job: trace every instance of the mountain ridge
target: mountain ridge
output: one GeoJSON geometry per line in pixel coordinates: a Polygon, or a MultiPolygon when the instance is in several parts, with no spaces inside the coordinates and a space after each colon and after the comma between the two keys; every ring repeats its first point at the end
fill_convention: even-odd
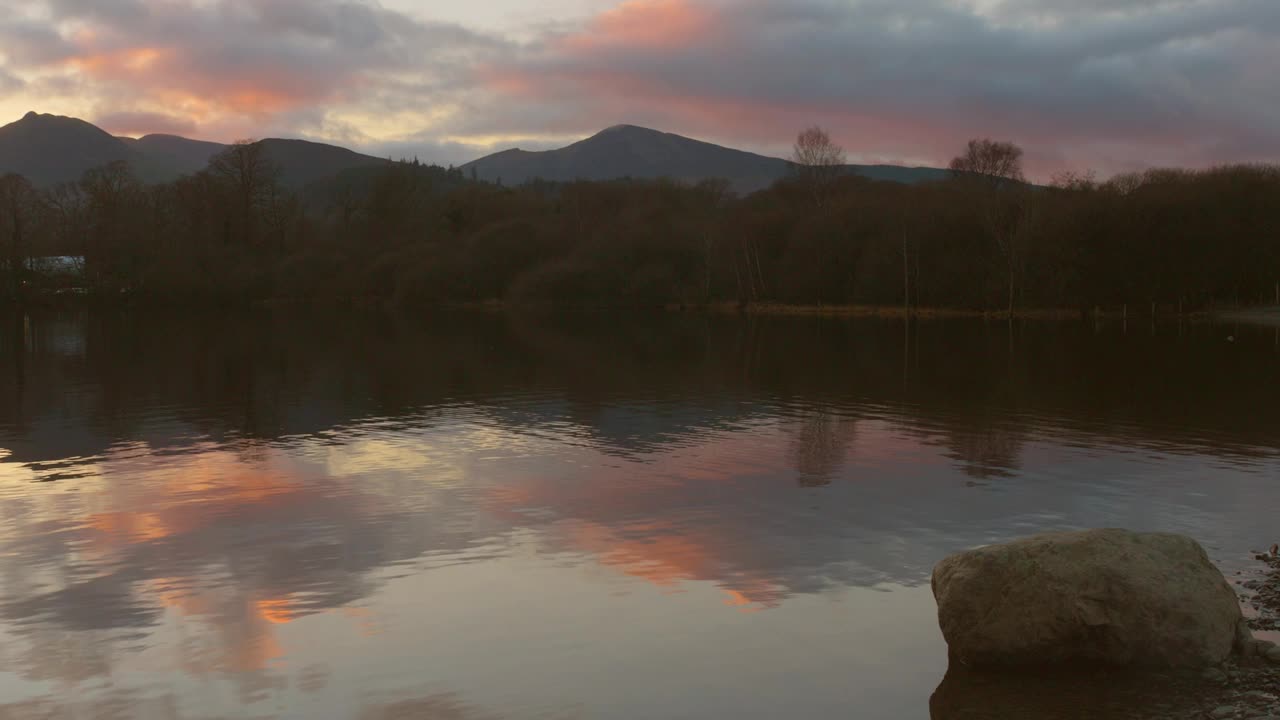
{"type": "MultiPolygon", "coordinates": [[[[743,194],[763,189],[790,175],[795,169],[790,161],[631,124],[618,124],[561,148],[533,152],[512,147],[463,164],[460,169],[482,180],[517,185],[536,179],[560,182],[666,178],[690,183],[715,178],[727,180],[733,190],[743,194]]],[[[167,134],[151,134],[139,138],[117,137],[82,119],[30,112],[16,122],[0,127],[0,173],[17,172],[39,186],[78,181],[86,170],[119,161],[127,162],[145,182],[167,181],[205,169],[211,159],[228,145],[167,134]]],[[[339,146],[299,139],[266,138],[259,141],[279,168],[282,183],[299,188],[352,169],[376,166],[390,161],[339,146]]],[[[846,165],[846,174],[910,184],[946,177],[945,169],[890,165],[846,165]]]]}
{"type": "MultiPolygon", "coordinates": [[[[34,112],[0,128],[0,172],[21,174],[37,186],[49,186],[64,182],[78,182],[88,170],[121,161],[128,163],[144,182],[165,182],[206,169],[211,158],[229,146],[221,143],[191,139],[176,135],[154,134],[139,138],[117,137],[82,119],[34,112]]],[[[266,138],[258,141],[265,147],[268,157],[279,167],[282,184],[298,188],[349,169],[381,164],[389,161],[333,145],[297,139],[266,138]]]]}
{"type": "MultiPolygon", "coordinates": [[[[788,160],[723,146],[641,126],[622,124],[609,127],[592,136],[558,149],[539,151],[528,151],[515,148],[494,153],[461,166],[465,173],[474,171],[478,179],[515,185],[535,179],[563,182],[578,180],[607,180],[627,177],[644,179],[665,178],[693,182],[715,178],[727,179],[735,191],[747,193],[766,188],[791,174],[795,166],[788,160]]],[[[845,165],[846,173],[878,180],[911,183],[942,179],[947,171],[936,168],[886,165],[845,165]]]]}

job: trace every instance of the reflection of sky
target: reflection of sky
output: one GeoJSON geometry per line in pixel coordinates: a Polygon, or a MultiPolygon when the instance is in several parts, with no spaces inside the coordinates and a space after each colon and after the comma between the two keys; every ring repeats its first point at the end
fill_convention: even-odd
{"type": "Polygon", "coordinates": [[[759,393],[706,393],[688,397],[618,393],[593,403],[553,387],[512,394],[497,391],[381,415],[367,410],[369,378],[345,384],[360,412],[349,412],[322,372],[316,388],[266,407],[289,431],[258,435],[220,430],[220,405],[198,407],[163,396],[129,407],[107,433],[96,417],[107,393],[93,381],[53,388],[35,362],[27,369],[28,415],[0,429],[13,442],[0,461],[0,709],[77,718],[109,705],[127,717],[436,717],[441,718],[826,717],[921,718],[946,665],[927,580],[934,563],[955,550],[1043,530],[1103,526],[1186,532],[1202,540],[1227,570],[1247,568],[1247,552],[1276,533],[1271,517],[1256,510],[1280,502],[1276,460],[1269,452],[1210,454],[1175,437],[1136,445],[1057,422],[998,412],[975,424],[907,407],[759,393]]]}
{"type": "Polygon", "coordinates": [[[636,717],[626,708],[643,706],[657,715],[777,717],[798,705],[815,718],[858,703],[870,717],[913,717],[945,667],[926,581],[933,563],[955,549],[1047,528],[1110,525],[1192,532],[1229,559],[1270,528],[1250,509],[1278,492],[1257,474],[1199,459],[1032,440],[1022,449],[1022,473],[976,485],[957,472],[952,452],[886,420],[865,420],[848,429],[832,485],[806,489],[795,483],[795,438],[807,430],[788,418],[705,433],[695,441],[630,457],[520,432],[463,411],[460,423],[446,417],[424,427],[352,426],[347,441],[302,437],[275,444],[210,445],[196,452],[157,454],[143,444],[121,446],[87,466],[80,484],[32,485],[30,469],[4,463],[5,692],[10,701],[45,696],[53,688],[92,695],[104,680],[139,689],[165,688],[180,709],[247,707],[290,717],[351,717],[364,709],[367,696],[418,688],[424,698],[453,693],[506,717],[636,717]],[[1201,480],[1210,472],[1220,479],[1210,494],[1201,480]]]}

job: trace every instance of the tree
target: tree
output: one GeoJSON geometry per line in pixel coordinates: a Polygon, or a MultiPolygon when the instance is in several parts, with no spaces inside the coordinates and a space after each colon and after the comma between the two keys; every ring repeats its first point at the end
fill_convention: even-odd
{"type": "Polygon", "coordinates": [[[140,209],[143,187],[126,161],[119,161],[86,171],[79,184],[89,211],[85,249],[86,269],[98,283],[110,281],[125,282],[136,278],[138,264],[142,259],[139,250],[141,213],[140,209]]]}
{"type": "Polygon", "coordinates": [[[969,141],[964,153],[953,159],[950,164],[950,169],[955,177],[978,180],[998,185],[1008,182],[1021,183],[1025,182],[1022,165],[1023,150],[1015,144],[987,139],[975,139],[969,141]]]}
{"type": "Polygon", "coordinates": [[[0,261],[4,263],[8,293],[12,297],[21,296],[27,268],[28,252],[36,213],[38,209],[38,196],[31,184],[25,177],[15,174],[7,174],[0,178],[0,245],[3,249],[0,261]]]}
{"type": "Polygon", "coordinates": [[[277,197],[279,169],[267,157],[265,146],[260,142],[244,140],[235,143],[212,159],[208,171],[224,185],[234,206],[235,216],[226,218],[225,233],[227,241],[237,240],[242,245],[253,245],[257,240],[259,217],[271,204],[273,198],[277,197]]]}
{"type": "Polygon", "coordinates": [[[846,155],[844,149],[832,140],[828,132],[819,126],[813,126],[801,132],[798,136],[793,147],[792,161],[802,181],[807,185],[817,204],[824,204],[831,185],[843,172],[846,161],[846,155]]]}
{"type": "Polygon", "coordinates": [[[1023,150],[1015,144],[987,139],[969,140],[964,152],[951,161],[950,169],[956,179],[962,182],[977,184],[981,194],[980,202],[983,224],[995,243],[1003,260],[1003,271],[1007,293],[1007,311],[1012,318],[1026,258],[1025,245],[1035,219],[1035,199],[1028,191],[1022,168],[1023,150]]]}

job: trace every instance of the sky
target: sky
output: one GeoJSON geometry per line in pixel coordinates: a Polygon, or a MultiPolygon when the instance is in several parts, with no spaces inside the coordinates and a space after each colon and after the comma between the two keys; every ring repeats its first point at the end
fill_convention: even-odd
{"type": "Polygon", "coordinates": [[[328,141],[379,154],[456,164],[509,146],[535,150],[559,146],[619,123],[641,125],[768,154],[785,155],[798,130],[816,124],[827,128],[855,162],[944,165],[972,136],[1010,140],[1023,146],[1032,174],[1093,170],[1102,175],[1154,166],[1280,161],[1280,0],[74,0],[0,0],[0,123],[33,111],[79,116],[121,136],[165,132],[218,141],[277,136],[328,141]]]}

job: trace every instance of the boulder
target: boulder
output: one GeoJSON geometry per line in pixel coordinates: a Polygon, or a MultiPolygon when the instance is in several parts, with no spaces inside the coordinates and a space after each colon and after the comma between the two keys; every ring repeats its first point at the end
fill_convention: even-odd
{"type": "Polygon", "coordinates": [[[970,667],[990,667],[1090,663],[1153,668],[1203,668],[1219,665],[1233,653],[1242,612],[1232,589],[1200,545],[1190,538],[1169,534],[1139,534],[1119,529],[1043,535],[957,554],[942,561],[933,571],[932,585],[938,608],[940,625],[953,662],[970,667]]]}

